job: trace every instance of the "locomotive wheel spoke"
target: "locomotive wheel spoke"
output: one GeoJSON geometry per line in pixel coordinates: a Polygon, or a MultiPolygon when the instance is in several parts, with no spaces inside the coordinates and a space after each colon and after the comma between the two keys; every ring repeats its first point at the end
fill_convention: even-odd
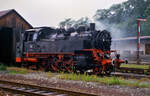
{"type": "Polygon", "coordinates": [[[105,73],[106,75],[110,75],[112,71],[110,70],[106,70],[105,73]]]}
{"type": "Polygon", "coordinates": [[[45,65],[47,64],[43,64],[46,62],[42,62],[44,63],[39,64],[39,69],[42,71],[46,71],[45,68],[46,70],[46,66],[45,65]]]}
{"type": "Polygon", "coordinates": [[[72,67],[68,64],[65,64],[68,66],[65,66],[65,68],[67,72],[71,72],[72,71],[72,67]]]}
{"type": "Polygon", "coordinates": [[[52,59],[50,62],[50,71],[55,72],[56,72],[57,69],[55,65],[55,61],[52,59]]]}
{"type": "Polygon", "coordinates": [[[71,63],[73,62],[71,62],[67,61],[69,62],[64,62],[65,70],[67,72],[71,72],[72,70],[72,64],[71,63]]]}
{"type": "Polygon", "coordinates": [[[57,65],[56,67],[57,62],[56,64],[57,61],[56,58],[52,58],[49,62],[50,67],[50,71],[55,72],[59,71],[58,70],[57,65]]]}
{"type": "Polygon", "coordinates": [[[107,75],[110,75],[113,70],[113,66],[107,66],[107,70],[106,68],[105,73],[107,75]]]}
{"type": "Polygon", "coordinates": [[[51,68],[52,70],[50,71],[57,72],[58,72],[59,68],[58,70],[57,66],[54,65],[56,64],[51,64],[51,68]]]}
{"type": "Polygon", "coordinates": [[[100,67],[94,67],[93,69],[93,73],[96,75],[100,75],[101,73],[102,72],[100,67]]]}

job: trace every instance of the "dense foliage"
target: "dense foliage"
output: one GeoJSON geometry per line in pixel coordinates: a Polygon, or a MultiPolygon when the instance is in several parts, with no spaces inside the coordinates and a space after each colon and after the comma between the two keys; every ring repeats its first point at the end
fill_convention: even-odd
{"type": "MultiPolygon", "coordinates": [[[[150,15],[150,0],[129,0],[120,4],[116,4],[111,6],[109,9],[98,9],[93,17],[94,20],[97,24],[99,29],[106,29],[111,32],[112,32],[112,36],[115,38],[123,37],[136,36],[137,34],[137,18],[146,18],[147,20],[147,22],[142,22],[141,26],[142,32],[141,34],[144,35],[150,35],[150,15]]],[[[88,26],[88,24],[90,21],[91,20],[87,17],[84,17],[78,20],[72,20],[71,18],[67,19],[63,20],[65,21],[60,22],[60,26],[64,27],[67,26],[76,27],[79,25],[84,25],[88,26]]]]}
{"type": "Polygon", "coordinates": [[[64,27],[68,28],[66,27],[72,27],[76,28],[80,25],[90,26],[89,25],[89,23],[92,21],[87,17],[83,17],[77,20],[74,20],[70,18],[66,19],[65,20],[60,22],[59,25],[59,26],[64,28],[64,27]]]}
{"type": "Polygon", "coordinates": [[[94,20],[98,22],[101,22],[102,24],[109,25],[107,28],[108,30],[110,26],[115,26],[116,29],[120,29],[122,34],[121,37],[132,36],[136,36],[137,32],[137,18],[146,18],[147,20],[147,22],[142,22],[142,35],[150,35],[150,31],[149,33],[150,27],[150,0],[129,0],[120,4],[116,4],[112,6],[108,9],[101,9],[97,10],[94,16],[94,20]]]}

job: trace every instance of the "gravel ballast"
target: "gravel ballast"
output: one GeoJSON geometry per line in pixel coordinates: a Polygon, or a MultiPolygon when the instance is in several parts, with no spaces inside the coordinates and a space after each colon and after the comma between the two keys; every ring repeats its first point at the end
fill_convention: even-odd
{"type": "Polygon", "coordinates": [[[89,82],[79,81],[67,80],[63,80],[58,78],[59,74],[55,74],[55,76],[51,78],[49,78],[45,72],[34,72],[26,75],[22,75],[20,74],[16,75],[12,75],[5,73],[1,73],[0,75],[0,79],[5,80],[13,81],[22,83],[26,83],[38,85],[47,87],[51,87],[62,88],[68,90],[84,92],[96,94],[100,96],[150,96],[150,89],[146,88],[128,87],[116,85],[110,86],[105,84],[101,84],[96,82],[89,82]]]}

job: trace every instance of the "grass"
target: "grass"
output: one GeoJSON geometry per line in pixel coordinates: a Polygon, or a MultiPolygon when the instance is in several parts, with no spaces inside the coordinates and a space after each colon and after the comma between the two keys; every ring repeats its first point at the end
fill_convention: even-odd
{"type": "Polygon", "coordinates": [[[149,69],[150,66],[148,65],[142,65],[130,64],[121,64],[120,68],[121,67],[123,67],[134,68],[145,69],[149,69]]]}
{"type": "Polygon", "coordinates": [[[29,70],[24,68],[11,67],[7,67],[8,73],[13,75],[20,74],[28,74],[29,72],[29,70]]]}
{"type": "MultiPolygon", "coordinates": [[[[25,75],[29,73],[37,72],[41,72],[42,71],[33,70],[24,68],[12,67],[7,67],[8,73],[9,74],[13,75],[20,74],[25,74],[25,75]]],[[[59,73],[56,73],[46,72],[46,75],[50,78],[51,78],[57,75],[59,73]]]]}
{"type": "Polygon", "coordinates": [[[90,75],[82,74],[83,75],[79,74],[79,75],[73,73],[69,74],[66,74],[62,73],[59,77],[60,79],[71,80],[83,81],[88,82],[97,82],[102,84],[113,85],[119,85],[130,86],[139,87],[146,88],[150,88],[150,83],[147,83],[136,80],[127,80],[123,78],[117,77],[99,77],[94,75],[90,75]]]}
{"type": "Polygon", "coordinates": [[[0,64],[0,70],[3,71],[7,70],[7,68],[4,64],[0,64]]]}
{"type": "Polygon", "coordinates": [[[49,71],[50,72],[46,72],[46,74],[48,77],[49,78],[55,77],[55,76],[59,74],[57,73],[52,73],[49,71]]]}
{"type": "Polygon", "coordinates": [[[0,64],[0,71],[6,71],[7,69],[9,75],[10,74],[15,74],[13,75],[18,74],[25,74],[29,73],[29,70],[28,70],[24,68],[10,67],[8,67],[2,64],[0,64]]]}

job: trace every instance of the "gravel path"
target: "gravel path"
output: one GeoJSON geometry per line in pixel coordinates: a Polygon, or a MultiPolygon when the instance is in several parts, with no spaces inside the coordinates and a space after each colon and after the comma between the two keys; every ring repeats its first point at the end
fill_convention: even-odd
{"type": "Polygon", "coordinates": [[[25,75],[10,75],[6,73],[1,73],[0,75],[0,79],[8,80],[18,82],[33,84],[43,86],[50,87],[63,88],[67,90],[79,91],[83,92],[87,92],[96,94],[100,96],[150,96],[150,89],[146,88],[142,88],[130,87],[120,86],[118,85],[112,86],[101,84],[94,82],[89,82],[77,81],[67,80],[63,80],[56,78],[59,76],[57,73],[55,77],[49,78],[46,73],[42,72],[38,72],[36,73],[32,73],[25,75]]]}

